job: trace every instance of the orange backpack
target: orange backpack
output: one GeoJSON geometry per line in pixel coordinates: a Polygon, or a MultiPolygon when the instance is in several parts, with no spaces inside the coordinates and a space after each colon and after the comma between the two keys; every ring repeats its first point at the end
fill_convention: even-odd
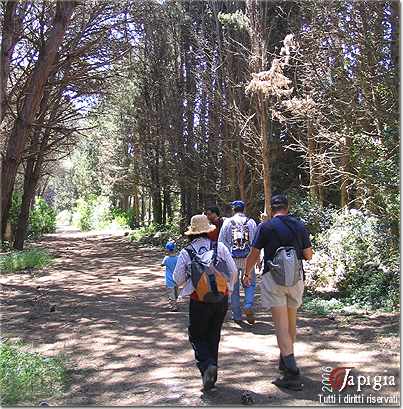
{"type": "Polygon", "coordinates": [[[216,303],[221,302],[228,293],[228,287],[227,280],[224,273],[219,271],[217,268],[220,264],[217,259],[217,242],[212,242],[210,250],[200,255],[196,251],[193,246],[185,248],[188,253],[191,260],[190,269],[190,276],[199,301],[210,303],[216,303]]]}

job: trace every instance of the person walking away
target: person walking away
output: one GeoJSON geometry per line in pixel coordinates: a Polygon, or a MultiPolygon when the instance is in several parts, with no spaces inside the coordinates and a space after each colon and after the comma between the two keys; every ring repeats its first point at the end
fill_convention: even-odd
{"type": "MultiPolygon", "coordinates": [[[[256,222],[252,219],[247,217],[244,213],[245,206],[244,202],[240,200],[232,201],[233,216],[225,220],[220,232],[218,240],[224,244],[230,251],[238,270],[238,277],[230,300],[232,313],[234,321],[239,324],[242,320],[242,314],[240,302],[240,280],[244,272],[246,263],[246,259],[251,249],[251,245],[253,241],[256,229],[256,222]]],[[[244,311],[249,324],[255,324],[255,318],[253,309],[256,281],[252,280],[246,285],[242,280],[242,285],[244,289],[244,311]]]]}
{"type": "Polygon", "coordinates": [[[208,237],[210,240],[217,241],[219,236],[220,231],[223,224],[224,219],[220,216],[220,211],[218,207],[213,206],[208,208],[207,208],[205,213],[210,223],[216,227],[216,229],[209,233],[208,232],[208,237]]]}
{"type": "Polygon", "coordinates": [[[185,233],[189,238],[190,244],[179,253],[178,261],[173,276],[174,280],[178,286],[184,286],[180,293],[181,297],[190,296],[189,309],[189,322],[188,331],[189,339],[195,354],[196,364],[201,373],[204,392],[214,388],[217,378],[219,345],[222,325],[228,308],[228,298],[232,291],[237,275],[237,268],[228,250],[223,244],[210,240],[207,235],[214,230],[214,226],[210,225],[206,215],[194,215],[191,219],[191,224],[185,233]]]}
{"type": "Polygon", "coordinates": [[[173,274],[176,266],[178,257],[176,255],[176,246],[174,242],[170,241],[166,243],[165,247],[167,254],[164,258],[161,264],[162,267],[165,267],[165,283],[167,291],[169,307],[171,311],[178,311],[177,303],[178,293],[178,289],[173,278],[173,274]]]}
{"type": "Polygon", "coordinates": [[[262,306],[271,310],[272,316],[274,322],[278,346],[280,350],[279,369],[284,375],[272,382],[276,385],[294,390],[302,390],[303,386],[299,370],[294,355],[294,345],[296,337],[296,325],[297,309],[302,303],[304,287],[303,259],[308,260],[312,259],[312,248],[308,231],[302,222],[296,218],[288,214],[288,201],[285,195],[274,195],[271,201],[271,209],[272,219],[260,224],[257,230],[250,254],[247,259],[244,280],[249,283],[253,278],[253,267],[259,259],[260,251],[264,248],[264,264],[261,285],[262,306]]]}

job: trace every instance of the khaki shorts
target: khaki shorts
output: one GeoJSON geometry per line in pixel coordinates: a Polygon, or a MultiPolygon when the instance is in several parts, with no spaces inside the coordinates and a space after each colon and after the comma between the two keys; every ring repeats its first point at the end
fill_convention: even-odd
{"type": "Polygon", "coordinates": [[[304,290],[304,283],[302,279],[297,282],[294,286],[290,287],[281,286],[276,284],[271,275],[269,271],[262,276],[261,281],[261,291],[262,305],[264,308],[268,308],[284,306],[292,308],[298,308],[302,303],[303,294],[304,290]]]}

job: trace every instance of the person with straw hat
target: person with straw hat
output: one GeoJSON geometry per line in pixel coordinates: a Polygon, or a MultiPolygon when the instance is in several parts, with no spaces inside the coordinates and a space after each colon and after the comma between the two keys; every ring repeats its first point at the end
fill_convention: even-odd
{"type": "Polygon", "coordinates": [[[214,230],[215,226],[210,224],[206,215],[199,214],[192,217],[190,225],[184,234],[188,236],[190,244],[182,250],[179,254],[173,277],[176,284],[183,287],[179,297],[190,296],[189,311],[189,325],[188,330],[189,340],[194,350],[197,367],[201,373],[204,390],[208,391],[214,387],[217,380],[218,354],[222,325],[228,309],[228,297],[232,292],[237,276],[237,268],[226,246],[209,239],[208,234],[214,230]],[[195,278],[199,273],[199,280],[195,278]]]}

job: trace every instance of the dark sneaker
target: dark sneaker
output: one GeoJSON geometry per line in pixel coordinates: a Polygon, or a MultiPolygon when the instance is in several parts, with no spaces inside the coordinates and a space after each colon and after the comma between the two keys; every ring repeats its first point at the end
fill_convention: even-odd
{"type": "Polygon", "coordinates": [[[203,383],[204,391],[206,391],[211,390],[214,386],[215,382],[217,378],[217,366],[213,365],[210,365],[206,370],[203,375],[203,383]]]}
{"type": "Polygon", "coordinates": [[[298,375],[289,374],[285,374],[282,378],[279,378],[271,382],[275,385],[279,387],[284,388],[295,391],[302,391],[304,386],[302,382],[301,377],[298,373],[298,375]]]}
{"type": "Polygon", "coordinates": [[[252,325],[255,324],[255,318],[254,313],[252,309],[247,308],[244,312],[245,312],[246,318],[248,323],[252,325]]]}

